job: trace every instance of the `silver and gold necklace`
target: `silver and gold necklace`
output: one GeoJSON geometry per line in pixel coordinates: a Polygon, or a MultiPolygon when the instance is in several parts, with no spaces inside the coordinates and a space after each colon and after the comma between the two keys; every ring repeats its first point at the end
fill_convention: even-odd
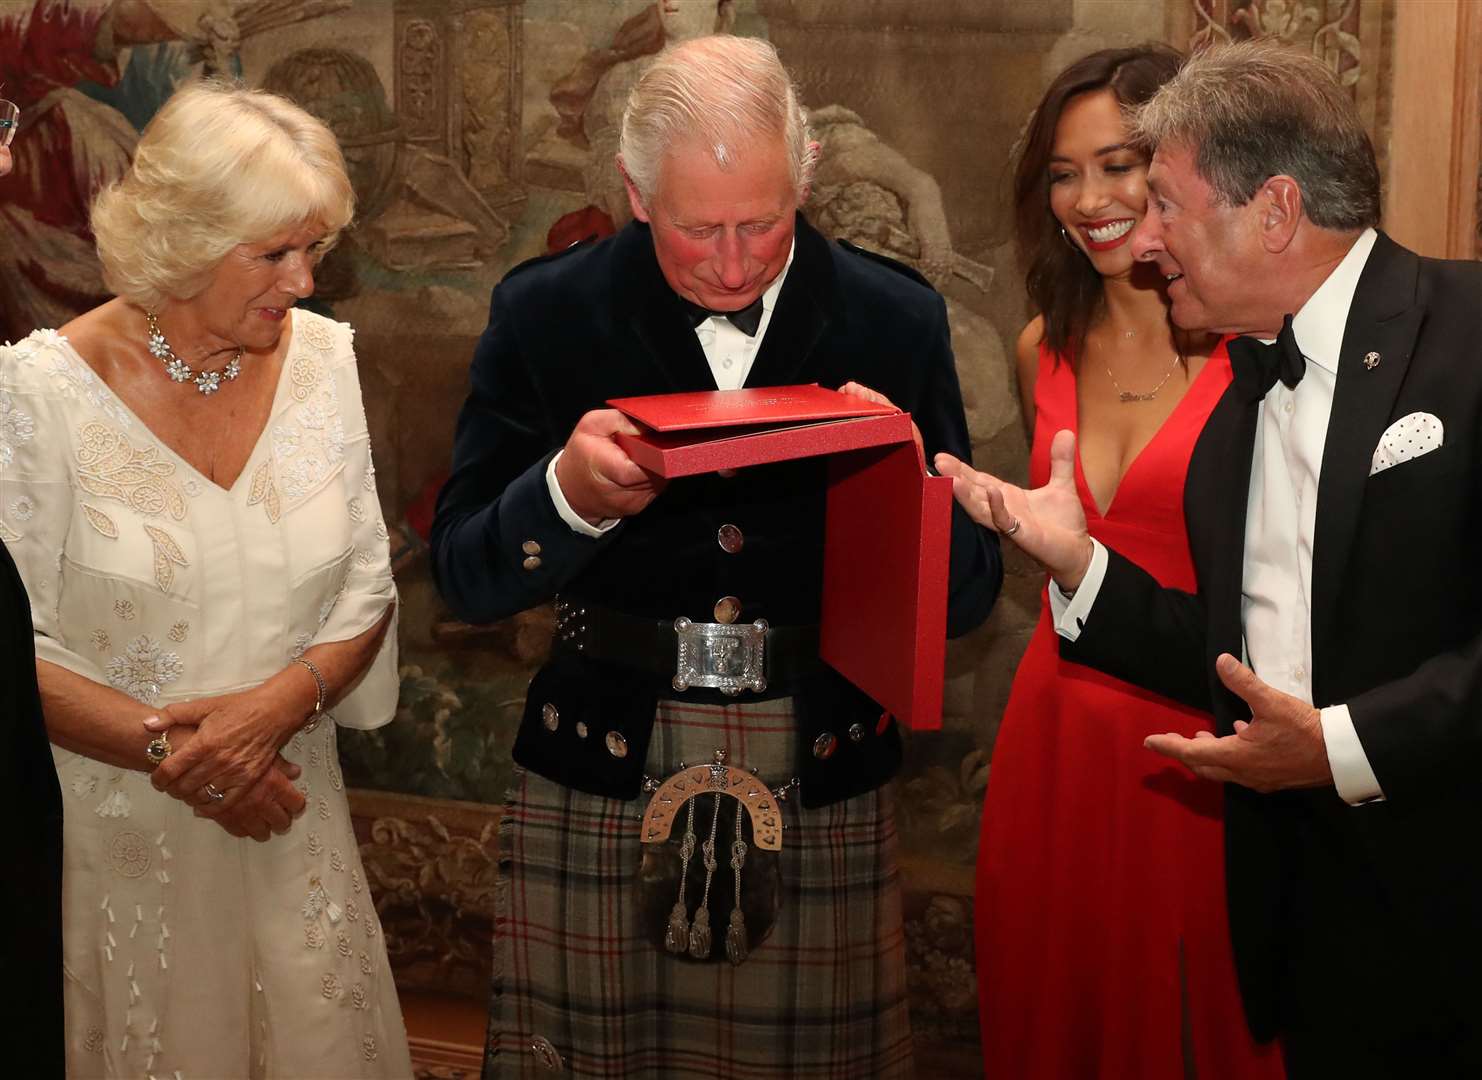
{"type": "MultiPolygon", "coordinates": [[[[1119,384],[1103,354],[1102,363],[1121,404],[1144,402],[1155,400],[1158,393],[1170,379],[1175,369],[1184,362],[1185,358],[1175,339],[1175,352],[1172,362],[1160,381],[1148,391],[1131,391],[1123,389],[1119,384]]],[[[1127,341],[1133,341],[1137,335],[1136,330],[1121,331],[1122,338],[1127,341]]]]}
{"type": "Polygon", "coordinates": [[[241,359],[245,350],[240,345],[231,360],[220,370],[195,372],[187,363],[176,354],[162,332],[155,312],[145,312],[149,335],[148,346],[150,353],[164,363],[166,374],[176,383],[193,382],[200,393],[208,396],[217,392],[223,383],[236,380],[241,373],[241,359]]]}

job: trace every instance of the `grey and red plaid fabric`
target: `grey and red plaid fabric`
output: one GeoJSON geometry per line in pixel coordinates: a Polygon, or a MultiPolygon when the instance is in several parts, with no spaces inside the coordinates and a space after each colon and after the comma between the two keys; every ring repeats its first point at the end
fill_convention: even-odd
{"type": "MultiPolygon", "coordinates": [[[[642,855],[639,831],[645,800],[619,802],[566,789],[525,770],[516,770],[501,825],[493,984],[485,1079],[563,1075],[593,1078],[671,1077],[861,1080],[913,1076],[892,786],[814,811],[788,801],[781,865],[784,895],[775,927],[743,964],[686,962],[657,949],[641,919],[636,874],[642,855]]],[[[790,698],[724,707],[661,702],[645,766],[649,776],[668,776],[682,763],[708,762],[717,748],[776,788],[795,775],[797,747],[790,698]]]]}

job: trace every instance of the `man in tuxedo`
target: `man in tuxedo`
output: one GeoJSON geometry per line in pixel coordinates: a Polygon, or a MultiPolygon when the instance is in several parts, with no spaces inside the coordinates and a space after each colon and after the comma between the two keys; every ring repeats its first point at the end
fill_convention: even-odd
{"type": "MultiPolygon", "coordinates": [[[[817,152],[790,80],[766,42],[725,36],[688,40],[662,54],[632,91],[618,157],[635,220],[609,239],[519,266],[494,290],[431,539],[437,583],[455,612],[471,622],[489,622],[556,599],[559,635],[529,689],[502,834],[501,893],[487,1068],[532,1053],[541,1064],[602,1062],[603,1076],[702,1066],[724,1073],[768,1067],[779,1075],[906,1075],[911,1058],[889,792],[902,753],[893,719],[817,659],[826,474],[823,458],[710,474],[667,484],[639,468],[612,438],[637,432],[606,400],[681,391],[859,381],[912,413],[928,452],[969,449],[944,304],[918,274],[888,259],[828,242],[799,215],[817,152]],[[706,762],[719,749],[769,786],[789,789],[772,935],[732,970],[723,909],[709,916],[710,940],[691,927],[687,948],[666,936],[665,919],[698,927],[701,884],[668,879],[650,903],[639,897],[663,877],[641,845],[638,798],[686,762],[706,762]],[[730,697],[701,679],[675,690],[679,616],[718,632],[766,621],[766,689],[730,697]]],[[[997,542],[954,509],[948,633],[963,633],[986,618],[1001,581],[997,542]]],[[[732,860],[682,856],[703,879],[704,897],[730,904],[734,878],[745,884],[749,856],[740,826],[719,836],[732,860]]]]}
{"type": "MultiPolygon", "coordinates": [[[[0,542],[0,722],[6,737],[0,756],[0,789],[6,793],[11,809],[5,818],[13,823],[13,838],[0,888],[0,908],[10,912],[0,970],[10,973],[0,1004],[7,1023],[25,1036],[31,1075],[61,1078],[64,1070],[61,928],[62,803],[37,689],[33,637],[28,596],[8,550],[0,542]]],[[[0,177],[9,173],[13,162],[8,148],[0,145],[0,177]]],[[[6,508],[0,506],[0,537],[4,537],[6,508]]]]}
{"type": "Polygon", "coordinates": [[[1089,539],[1073,485],[1074,436],[1057,434],[1048,486],[1027,492],[942,457],[962,502],[1048,568],[1061,654],[1215,713],[1218,733],[1195,739],[1154,735],[1146,745],[1225,785],[1230,923],[1247,1017],[1258,1038],[1281,1036],[1292,1076],[1481,1076],[1482,860],[1475,856],[1476,778],[1482,770],[1482,572],[1475,555],[1482,508],[1482,266],[1419,258],[1376,231],[1380,186],[1372,148],[1350,100],[1320,61],[1263,41],[1212,49],[1196,57],[1144,107],[1137,126],[1152,155],[1149,208],[1132,250],[1164,272],[1175,323],[1243,335],[1229,344],[1235,379],[1211,416],[1189,463],[1185,516],[1199,581],[1196,594],[1162,588],[1140,568],[1089,539]]]}

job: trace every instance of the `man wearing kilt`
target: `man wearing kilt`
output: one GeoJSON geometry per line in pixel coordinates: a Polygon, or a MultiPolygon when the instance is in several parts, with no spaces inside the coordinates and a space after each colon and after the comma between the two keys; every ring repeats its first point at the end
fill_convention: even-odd
{"type": "MultiPolygon", "coordinates": [[[[483,623],[556,599],[558,634],[552,657],[530,684],[500,836],[495,953],[485,1077],[537,1075],[879,1078],[913,1074],[892,792],[902,748],[896,721],[817,658],[826,466],[820,457],[669,482],[637,468],[611,437],[635,428],[603,403],[614,397],[804,383],[869,385],[914,415],[928,455],[970,449],[942,299],[913,271],[881,257],[826,241],[799,216],[817,153],[790,79],[767,42],[721,35],[684,42],[661,54],[633,90],[624,118],[619,162],[636,220],[607,240],[521,265],[495,289],[457,431],[452,475],[440,497],[432,541],[439,588],[462,618],[483,623]],[[765,689],[726,694],[676,656],[687,639],[699,649],[730,634],[753,634],[765,663],[765,689]],[[673,831],[660,843],[644,821],[672,803],[673,831]],[[697,770],[709,780],[702,795],[681,794],[697,770]]],[[[953,507],[948,633],[963,634],[986,618],[1003,577],[996,540],[953,507]]]]}

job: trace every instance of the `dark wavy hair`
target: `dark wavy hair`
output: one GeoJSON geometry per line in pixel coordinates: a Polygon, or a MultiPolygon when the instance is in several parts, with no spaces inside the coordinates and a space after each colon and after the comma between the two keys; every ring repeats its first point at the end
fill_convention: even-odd
{"type": "Polygon", "coordinates": [[[1148,43],[1139,46],[1099,50],[1071,64],[1052,81],[1032,117],[1014,173],[1015,239],[1030,301],[1044,318],[1046,343],[1057,356],[1073,357],[1080,352],[1086,333],[1103,302],[1102,279],[1083,252],[1066,241],[1049,203],[1049,165],[1057,124],[1068,102],[1078,95],[1108,89],[1124,108],[1134,108],[1145,102],[1178,71],[1185,57],[1164,44],[1148,43]]]}

